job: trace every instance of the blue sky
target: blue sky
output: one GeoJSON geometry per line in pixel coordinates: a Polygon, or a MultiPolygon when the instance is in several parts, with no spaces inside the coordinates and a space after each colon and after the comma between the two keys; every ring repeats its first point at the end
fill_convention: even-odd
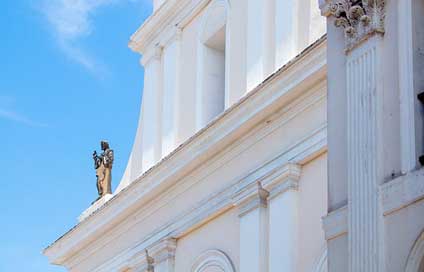
{"type": "Polygon", "coordinates": [[[150,0],[3,0],[0,21],[1,42],[0,47],[0,165],[1,196],[0,201],[1,216],[0,227],[0,272],[31,271],[40,272],[65,271],[60,267],[51,266],[41,252],[47,245],[75,225],[77,216],[96,198],[95,177],[91,155],[94,149],[100,150],[99,143],[101,139],[108,139],[116,155],[113,176],[113,185],[115,189],[123,173],[132,145],[137,124],[143,84],[143,71],[139,63],[139,56],[126,47],[130,36],[152,11],[150,0]]]}

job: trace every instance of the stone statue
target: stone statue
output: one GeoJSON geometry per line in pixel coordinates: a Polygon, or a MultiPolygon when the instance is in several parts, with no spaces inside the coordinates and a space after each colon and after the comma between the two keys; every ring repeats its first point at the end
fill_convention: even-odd
{"type": "Polygon", "coordinates": [[[111,172],[114,158],[114,154],[112,149],[110,149],[108,141],[101,141],[101,148],[103,152],[99,156],[96,151],[93,152],[93,156],[94,164],[96,171],[97,182],[98,198],[93,202],[95,202],[104,196],[111,193],[111,172]]]}

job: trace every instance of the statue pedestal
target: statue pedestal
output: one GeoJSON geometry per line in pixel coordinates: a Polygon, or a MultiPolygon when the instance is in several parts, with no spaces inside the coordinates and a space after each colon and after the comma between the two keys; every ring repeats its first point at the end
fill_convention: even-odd
{"type": "Polygon", "coordinates": [[[84,220],[101,207],[109,200],[114,196],[111,194],[107,194],[95,202],[87,209],[83,212],[81,214],[78,218],[79,223],[80,222],[84,220]]]}

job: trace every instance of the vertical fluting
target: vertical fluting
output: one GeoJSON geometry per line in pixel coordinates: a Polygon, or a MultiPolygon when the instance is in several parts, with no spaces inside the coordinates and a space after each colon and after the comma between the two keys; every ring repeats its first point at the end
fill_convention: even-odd
{"type": "Polygon", "coordinates": [[[348,112],[347,116],[348,136],[348,186],[349,208],[349,272],[378,272],[378,217],[377,180],[377,112],[376,106],[377,100],[376,64],[377,58],[375,45],[356,49],[348,58],[347,69],[347,98],[348,112]]]}

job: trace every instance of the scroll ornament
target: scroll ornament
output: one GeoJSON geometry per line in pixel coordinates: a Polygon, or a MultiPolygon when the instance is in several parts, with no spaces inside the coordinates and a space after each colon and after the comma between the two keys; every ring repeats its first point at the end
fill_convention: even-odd
{"type": "Polygon", "coordinates": [[[336,27],[343,27],[345,32],[346,42],[346,51],[350,51],[357,45],[371,36],[375,34],[384,34],[385,6],[385,0],[334,0],[328,5],[329,13],[336,18],[335,23],[336,27]]]}

